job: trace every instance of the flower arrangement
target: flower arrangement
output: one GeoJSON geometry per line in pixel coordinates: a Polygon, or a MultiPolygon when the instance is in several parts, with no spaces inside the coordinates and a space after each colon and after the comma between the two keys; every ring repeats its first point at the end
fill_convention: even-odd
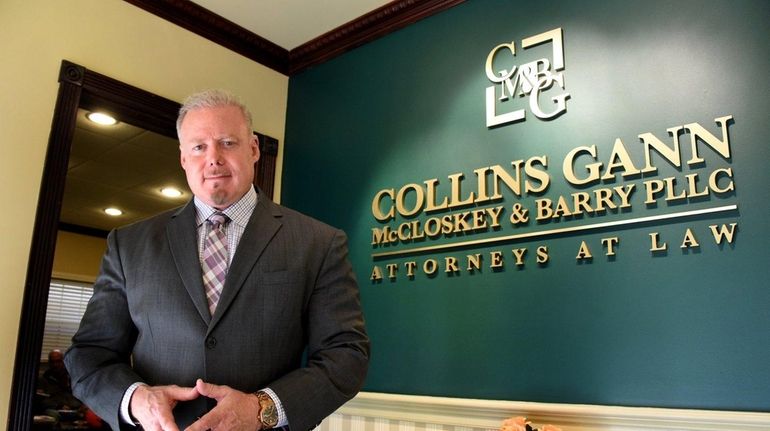
{"type": "Polygon", "coordinates": [[[524,417],[519,416],[517,417],[512,417],[504,420],[500,428],[500,431],[562,431],[561,429],[555,426],[551,425],[543,425],[542,428],[536,428],[532,426],[531,422],[524,417]]]}

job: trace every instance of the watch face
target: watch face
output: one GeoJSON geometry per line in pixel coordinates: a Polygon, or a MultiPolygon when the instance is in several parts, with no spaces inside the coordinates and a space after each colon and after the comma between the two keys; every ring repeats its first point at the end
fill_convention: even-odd
{"type": "Polygon", "coordinates": [[[264,406],[261,412],[261,419],[264,425],[268,428],[272,428],[276,426],[278,422],[278,417],[277,412],[275,406],[271,403],[270,405],[264,406]]]}
{"type": "Polygon", "coordinates": [[[260,404],[260,420],[263,424],[263,428],[273,428],[277,425],[278,421],[278,413],[274,403],[272,399],[267,394],[259,392],[258,397],[260,404]]]}

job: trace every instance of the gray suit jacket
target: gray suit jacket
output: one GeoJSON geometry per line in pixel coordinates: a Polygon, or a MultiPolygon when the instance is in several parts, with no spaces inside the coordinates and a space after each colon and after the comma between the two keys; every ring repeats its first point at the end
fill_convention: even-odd
{"type": "MultiPolygon", "coordinates": [[[[194,203],[111,232],[93,296],[65,359],[76,395],[116,430],[126,426],[119,423],[119,404],[126,389],[136,380],[155,385],[193,386],[197,378],[250,393],[269,386],[281,400],[293,431],[310,429],[359,391],[368,368],[369,346],[360,305],[357,286],[348,257],[345,233],[291,210],[260,198],[233,258],[216,312],[210,316],[204,291],[198,254],[194,203]]],[[[215,405],[204,397],[177,406],[174,413],[179,426],[187,426],[215,405]]]]}

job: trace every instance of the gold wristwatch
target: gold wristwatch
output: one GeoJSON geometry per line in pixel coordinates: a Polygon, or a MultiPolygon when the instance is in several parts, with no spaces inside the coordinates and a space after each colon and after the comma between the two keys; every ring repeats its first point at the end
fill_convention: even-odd
{"type": "Polygon", "coordinates": [[[275,405],[271,397],[266,393],[262,391],[259,391],[255,393],[260,405],[259,419],[262,424],[262,429],[268,429],[275,428],[278,423],[278,413],[275,405]]]}

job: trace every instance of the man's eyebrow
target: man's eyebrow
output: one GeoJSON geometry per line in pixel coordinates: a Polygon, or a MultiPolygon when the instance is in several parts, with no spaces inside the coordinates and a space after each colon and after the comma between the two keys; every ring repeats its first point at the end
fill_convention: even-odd
{"type": "Polygon", "coordinates": [[[237,135],[225,134],[224,134],[217,137],[217,140],[229,139],[230,140],[238,140],[238,139],[237,135]]]}

